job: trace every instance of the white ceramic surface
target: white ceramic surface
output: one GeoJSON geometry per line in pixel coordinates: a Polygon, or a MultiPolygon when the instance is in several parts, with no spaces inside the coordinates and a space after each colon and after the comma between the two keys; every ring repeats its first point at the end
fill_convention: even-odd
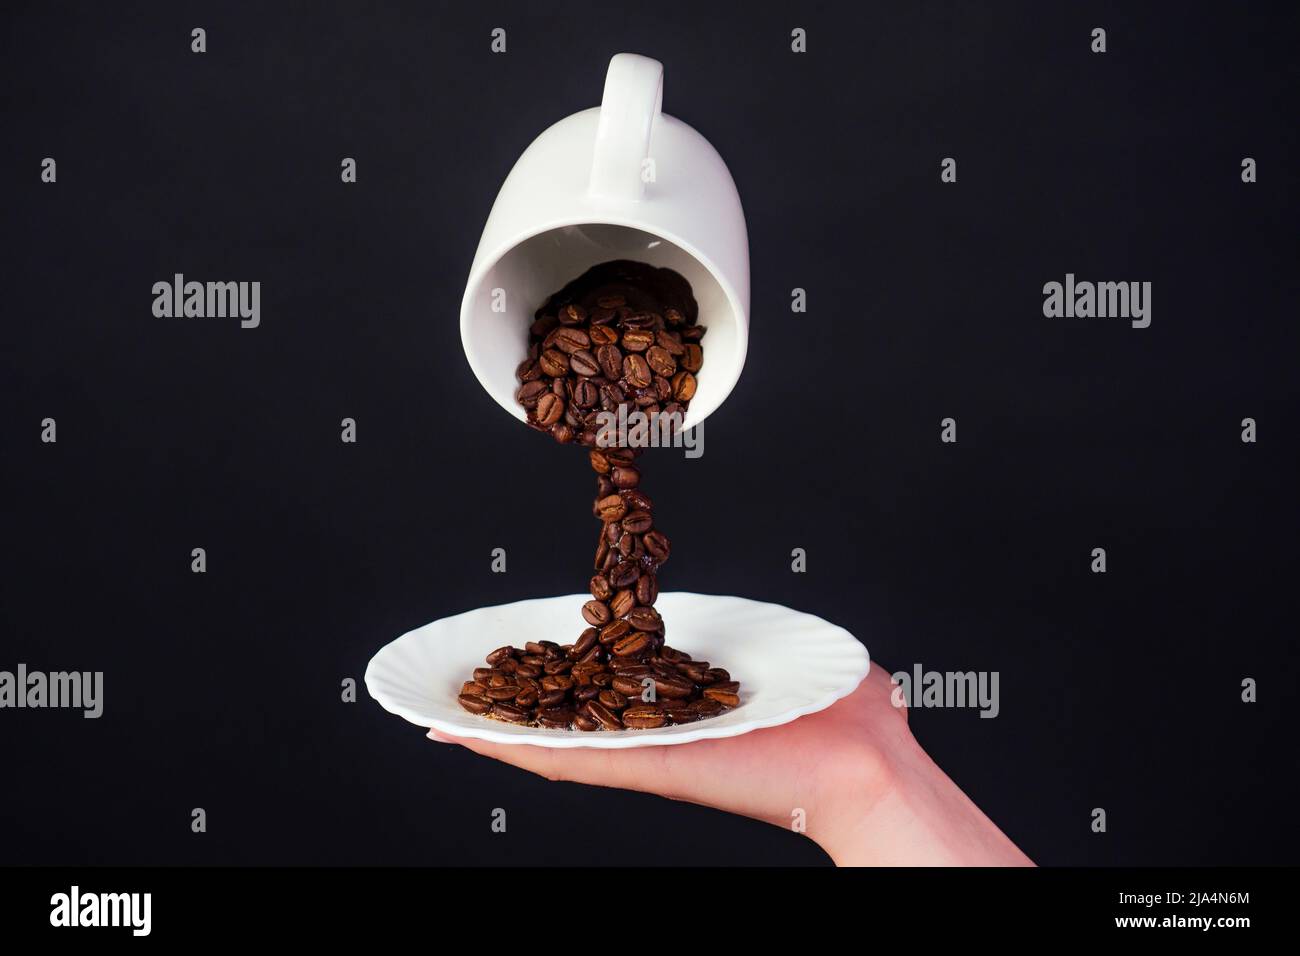
{"type": "Polygon", "coordinates": [[[467,358],[480,383],[503,408],[522,421],[525,416],[514,397],[518,384],[514,372],[527,351],[527,332],[535,311],[547,297],[597,263],[623,257],[673,269],[689,280],[699,305],[699,323],[708,328],[705,362],[684,425],[689,428],[704,420],[728,396],[743,368],[748,339],[749,265],[747,234],[741,203],[729,170],[713,147],[690,126],[660,111],[664,72],[657,60],[621,53],[611,60],[601,106],[571,115],[545,130],[524,152],[501,187],[478,246],[461,307],[461,335],[467,358]],[[654,181],[646,183],[641,173],[647,160],[653,161],[654,181]],[[493,311],[502,304],[492,290],[504,290],[504,311],[493,311]]]}
{"type": "Polygon", "coordinates": [[[385,709],[417,725],[437,729],[451,735],[504,743],[558,747],[626,748],[689,743],[698,740],[736,736],[760,728],[776,726],[823,709],[852,692],[867,674],[870,666],[866,648],[847,631],[820,618],[778,605],[734,597],[675,592],[661,594],[656,604],[668,625],[669,645],[728,670],[741,685],[741,705],[714,718],[690,724],[646,730],[581,732],[525,727],[470,714],[456,700],[461,685],[491,650],[510,643],[520,647],[526,638],[571,643],[581,629],[580,609],[589,594],[531,600],[471,611],[427,624],[387,644],[371,659],[364,678],[369,692],[385,709]]]}

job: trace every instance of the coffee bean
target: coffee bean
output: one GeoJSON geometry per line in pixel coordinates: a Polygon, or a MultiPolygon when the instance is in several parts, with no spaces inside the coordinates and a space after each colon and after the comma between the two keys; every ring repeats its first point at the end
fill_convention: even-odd
{"type": "Polygon", "coordinates": [[[567,697],[567,692],[563,690],[558,690],[554,691],[545,691],[539,695],[538,706],[544,708],[557,706],[563,703],[567,697]]]}
{"type": "Polygon", "coordinates": [[[648,349],[646,356],[647,362],[652,370],[657,375],[671,378],[677,371],[677,365],[672,355],[666,349],[656,346],[648,349]]]}
{"type": "Polygon", "coordinates": [[[565,327],[557,330],[552,344],[561,351],[571,356],[575,353],[588,348],[592,342],[586,333],[578,328],[565,327]]]}
{"type": "Polygon", "coordinates": [[[484,695],[486,689],[483,685],[476,681],[468,681],[463,684],[460,693],[463,696],[467,695],[476,696],[480,696],[484,695]]]}
{"type": "Polygon", "coordinates": [[[652,375],[649,365],[641,355],[632,354],[625,357],[623,361],[623,374],[624,378],[630,386],[637,388],[646,386],[650,384],[652,375]]]}
{"type": "Polygon", "coordinates": [[[621,526],[624,531],[636,534],[642,534],[651,529],[653,521],[651,513],[643,510],[636,510],[627,513],[621,521],[621,526]]]}
{"type": "Polygon", "coordinates": [[[587,701],[583,708],[586,715],[595,720],[606,730],[619,730],[623,728],[623,723],[615,713],[597,700],[587,701]]]}
{"type": "Polygon", "coordinates": [[[617,488],[624,490],[634,488],[640,482],[640,474],[637,468],[629,466],[621,466],[613,468],[610,474],[611,479],[617,488]]]}
{"type": "Polygon", "coordinates": [[[668,721],[673,724],[681,724],[693,722],[702,719],[702,715],[696,712],[691,710],[689,706],[681,705],[665,705],[663,712],[668,721]]]}
{"type": "Polygon", "coordinates": [[[611,343],[599,347],[596,351],[595,357],[603,373],[611,382],[620,378],[623,370],[623,355],[619,348],[611,343]]]}
{"type": "Polygon", "coordinates": [[[637,729],[649,729],[663,726],[666,719],[662,711],[655,708],[642,705],[636,705],[627,707],[622,714],[622,721],[627,727],[637,729]]]}
{"type": "Polygon", "coordinates": [[[491,666],[495,667],[503,661],[511,658],[514,652],[514,648],[510,646],[503,646],[491,652],[486,658],[486,662],[491,666]]]}
{"type": "Polygon", "coordinates": [[[541,726],[552,729],[568,729],[574,721],[576,714],[571,708],[553,707],[538,710],[538,721],[541,726]]]}
{"type": "Polygon", "coordinates": [[[639,606],[629,611],[625,616],[628,622],[632,627],[645,631],[656,631],[661,629],[663,625],[661,617],[653,607],[639,606]]]}
{"type": "Polygon", "coordinates": [[[699,714],[703,717],[715,716],[723,710],[722,704],[715,700],[708,698],[701,698],[692,702],[689,706],[691,710],[699,714]]]}
{"type": "Polygon", "coordinates": [[[514,704],[522,708],[527,709],[534,707],[538,703],[539,693],[537,690],[521,688],[519,693],[514,700],[514,704]]]}
{"type": "Polygon", "coordinates": [[[667,561],[670,554],[670,540],[658,530],[647,533],[643,537],[643,544],[648,555],[655,561],[661,564],[667,561]]]}
{"type": "Polygon", "coordinates": [[[578,640],[569,651],[568,656],[571,660],[578,660],[582,657],[593,647],[597,645],[599,635],[599,631],[593,627],[589,627],[583,631],[578,640]]]}
{"type": "Polygon", "coordinates": [[[530,335],[536,338],[542,338],[546,336],[555,328],[558,323],[558,318],[554,315],[540,315],[530,327],[530,335]]]}
{"type": "MultiPolygon", "coordinates": [[[[571,370],[576,374],[582,376],[595,376],[600,374],[601,368],[593,354],[585,349],[572,354],[569,360],[571,370]]],[[[589,405],[595,405],[594,399],[589,405]]]]}
{"type": "Polygon", "coordinates": [[[603,645],[610,645],[620,640],[632,632],[632,625],[625,620],[617,620],[607,625],[598,632],[599,643],[603,645]]]}
{"type": "Polygon", "coordinates": [[[491,686],[487,688],[484,693],[485,696],[495,701],[508,700],[513,699],[520,691],[519,684],[511,682],[500,686],[491,686]]]}
{"type": "Polygon", "coordinates": [[[538,423],[545,427],[549,427],[559,421],[565,410],[565,402],[553,394],[549,393],[541,396],[536,407],[536,415],[538,423]]]}
{"type": "Polygon", "coordinates": [[[655,680],[656,692],[660,697],[669,698],[688,698],[694,693],[695,685],[690,680],[677,676],[662,676],[656,675],[655,680]]]}
{"type": "Polygon", "coordinates": [[[600,729],[600,724],[595,720],[580,713],[575,715],[574,720],[574,725],[578,730],[586,732],[592,732],[600,729]]]}
{"type": "Polygon", "coordinates": [[[589,586],[589,590],[595,600],[608,601],[613,593],[613,589],[607,577],[603,574],[596,574],[590,579],[589,586]]]}
{"type": "Polygon", "coordinates": [[[645,329],[631,328],[623,334],[622,343],[625,350],[632,352],[644,352],[654,343],[655,339],[654,333],[645,329]]]}
{"type": "Polygon", "coordinates": [[[740,685],[736,682],[723,682],[704,688],[703,693],[704,697],[716,701],[726,707],[735,707],[739,705],[738,689],[740,685]]]}
{"type": "MultiPolygon", "coordinates": [[[[643,552],[640,537],[629,532],[621,533],[619,542],[617,546],[620,553],[626,560],[634,561],[640,557],[643,552]]],[[[615,524],[610,527],[617,527],[615,524]]]]}
{"type": "Polygon", "coordinates": [[[608,294],[597,297],[596,303],[600,308],[612,310],[618,309],[626,304],[626,298],[620,294],[608,294]]]}
{"type": "Polygon", "coordinates": [[[624,675],[613,676],[610,687],[630,698],[639,698],[643,690],[643,686],[640,679],[624,675]]]}
{"type": "Polygon", "coordinates": [[[609,622],[611,615],[611,607],[600,601],[592,600],[583,605],[582,614],[584,618],[590,625],[599,627],[609,622]]]}
{"type": "Polygon", "coordinates": [[[639,604],[650,606],[656,602],[658,594],[657,578],[654,574],[643,572],[640,576],[635,586],[635,597],[639,604]]]}
{"type": "Polygon", "coordinates": [[[588,331],[589,337],[593,346],[600,347],[598,346],[613,344],[618,341],[618,333],[614,330],[605,325],[593,325],[588,331]]]}
{"type": "Polygon", "coordinates": [[[641,631],[635,631],[615,643],[612,648],[612,653],[619,657],[633,657],[643,653],[650,649],[650,635],[641,631]]]}
{"type": "Polygon", "coordinates": [[[681,402],[688,402],[694,397],[696,390],[696,378],[690,371],[682,371],[673,376],[672,381],[673,398],[681,402]]]}
{"type": "Polygon", "coordinates": [[[587,317],[586,311],[582,306],[575,303],[571,303],[561,307],[557,313],[558,320],[562,325],[571,326],[578,325],[584,322],[587,317]]]}
{"type": "Polygon", "coordinates": [[[707,331],[705,327],[697,325],[688,325],[680,330],[680,334],[684,342],[696,342],[700,341],[707,331]]]}
{"type": "Polygon", "coordinates": [[[612,688],[607,688],[599,692],[598,699],[601,704],[612,711],[619,711],[628,706],[629,702],[627,696],[612,688]]]}
{"type": "Polygon", "coordinates": [[[640,575],[640,568],[635,560],[625,560],[617,563],[608,574],[611,585],[616,588],[627,588],[635,584],[640,575]]]}
{"type": "Polygon", "coordinates": [[[596,504],[598,515],[602,521],[609,522],[621,520],[627,510],[627,504],[622,496],[616,494],[600,499],[596,504]]]}
{"type": "Polygon", "coordinates": [[[616,592],[609,605],[609,609],[612,617],[623,617],[629,613],[636,605],[636,601],[634,593],[630,590],[624,589],[616,592]]]}
{"type": "Polygon", "coordinates": [[[534,408],[542,396],[550,393],[548,384],[542,380],[527,381],[516,391],[516,399],[527,409],[534,408]]]}
{"type": "Polygon", "coordinates": [[[493,701],[484,695],[464,694],[458,695],[458,701],[463,708],[472,713],[477,714],[486,714],[493,708],[493,701]]]}
{"type": "Polygon", "coordinates": [[[653,504],[650,498],[638,489],[634,489],[620,492],[625,504],[626,510],[637,510],[652,511],[653,504]]]}
{"type": "Polygon", "coordinates": [[[520,381],[526,383],[534,381],[540,378],[542,373],[539,363],[535,359],[527,358],[517,367],[516,376],[520,381]]]}
{"type": "Polygon", "coordinates": [[[541,355],[539,361],[543,373],[548,376],[556,377],[565,375],[569,369],[568,357],[561,351],[554,349],[547,349],[541,355]]]}
{"type": "Polygon", "coordinates": [[[493,703],[491,714],[494,716],[507,721],[517,723],[529,723],[532,719],[530,712],[522,708],[500,701],[493,703]]]}

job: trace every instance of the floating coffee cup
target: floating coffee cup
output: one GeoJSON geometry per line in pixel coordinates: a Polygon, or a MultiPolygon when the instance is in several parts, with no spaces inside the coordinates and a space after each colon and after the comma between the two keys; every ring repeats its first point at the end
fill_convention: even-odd
{"type": "Polygon", "coordinates": [[[471,270],[461,309],[461,334],[466,355],[477,378],[499,405],[521,420],[526,416],[516,399],[516,370],[526,351],[535,309],[555,290],[598,263],[625,258],[671,269],[688,279],[699,307],[699,323],[707,328],[708,357],[684,423],[687,428],[699,423],[722,403],[736,383],[744,363],[748,338],[749,268],[747,233],[739,197],[728,169],[714,148],[690,126],[661,112],[663,69],[658,61],[632,54],[617,54],[610,62],[601,106],[574,114],[549,127],[525,150],[503,184],[487,220],[471,270]]]}

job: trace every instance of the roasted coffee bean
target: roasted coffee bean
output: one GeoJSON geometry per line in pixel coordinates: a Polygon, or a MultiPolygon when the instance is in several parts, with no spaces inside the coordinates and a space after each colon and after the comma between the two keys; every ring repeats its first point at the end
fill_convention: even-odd
{"type": "Polygon", "coordinates": [[[635,596],[638,604],[651,606],[656,602],[658,594],[657,576],[653,574],[644,572],[640,576],[635,586],[635,596]]]}
{"type": "Polygon", "coordinates": [[[551,434],[558,443],[568,443],[574,440],[574,430],[569,424],[562,422],[551,427],[551,434]]]}
{"type": "Polygon", "coordinates": [[[705,327],[696,325],[688,325],[679,331],[684,342],[699,342],[707,331],[705,327]]]}
{"type": "Polygon", "coordinates": [[[639,606],[632,609],[625,615],[629,624],[640,630],[647,631],[656,631],[662,628],[662,619],[654,607],[639,606]]]}
{"type": "Polygon", "coordinates": [[[571,303],[563,306],[557,310],[557,316],[561,325],[570,326],[578,325],[586,321],[587,315],[586,311],[582,306],[575,303],[571,303]]]}
{"type": "Polygon", "coordinates": [[[499,686],[490,686],[485,690],[484,695],[495,701],[506,700],[513,699],[520,691],[520,686],[516,683],[512,682],[499,686]]]}
{"type": "Polygon", "coordinates": [[[530,334],[535,338],[543,338],[549,334],[558,324],[558,318],[554,315],[539,315],[530,327],[530,334]]]}
{"type": "Polygon", "coordinates": [[[610,664],[611,670],[620,676],[639,678],[652,675],[652,670],[642,661],[636,660],[613,658],[610,664]]]}
{"type": "MultiPolygon", "coordinates": [[[[601,368],[592,352],[585,349],[572,354],[569,360],[571,370],[576,374],[582,376],[595,376],[600,374],[601,368]]],[[[595,404],[595,396],[593,392],[592,401],[586,403],[588,407],[595,404]]]]}
{"type": "Polygon", "coordinates": [[[657,346],[648,349],[646,356],[647,363],[656,375],[670,378],[677,373],[677,365],[672,355],[666,350],[657,346]]]}
{"type": "Polygon", "coordinates": [[[537,690],[521,688],[519,693],[514,700],[515,705],[526,709],[535,707],[538,702],[539,694],[537,690]]]}
{"type": "Polygon", "coordinates": [[[599,627],[609,622],[611,616],[611,610],[608,605],[600,601],[592,600],[583,605],[582,612],[583,617],[590,625],[599,627]]]}
{"type": "Polygon", "coordinates": [[[643,352],[653,345],[655,338],[654,333],[644,328],[630,328],[623,334],[622,341],[623,348],[630,352],[643,352]]]}
{"type": "Polygon", "coordinates": [[[480,667],[474,669],[472,674],[474,682],[484,682],[492,678],[493,672],[491,668],[480,667]]]}
{"type": "Polygon", "coordinates": [[[623,675],[616,675],[612,679],[610,686],[615,690],[630,698],[640,698],[643,692],[644,686],[639,678],[623,675]]]}
{"type": "Polygon", "coordinates": [[[640,473],[636,468],[629,466],[619,466],[612,469],[610,476],[616,487],[622,490],[634,488],[640,483],[640,473]]]}
{"type": "Polygon", "coordinates": [[[599,631],[599,642],[603,645],[610,645],[620,640],[632,632],[632,625],[625,620],[617,620],[607,625],[599,631]]]}
{"type": "Polygon", "coordinates": [[[604,451],[597,449],[592,449],[588,455],[590,464],[593,470],[599,474],[608,474],[612,468],[611,463],[608,457],[604,451]]]}
{"type": "Polygon", "coordinates": [[[487,714],[493,707],[493,701],[484,695],[466,694],[462,694],[458,696],[458,701],[463,708],[472,713],[479,714],[487,714]]]}
{"type": "Polygon", "coordinates": [[[511,658],[514,652],[514,648],[510,646],[503,646],[491,652],[486,658],[486,663],[494,667],[499,665],[503,661],[511,658]]]}
{"type": "Polygon", "coordinates": [[[544,671],[541,665],[532,665],[520,663],[517,667],[515,673],[516,678],[528,677],[529,678],[536,678],[544,671]]]}
{"type": "Polygon", "coordinates": [[[562,703],[568,696],[567,691],[560,690],[554,691],[545,691],[539,695],[538,706],[543,708],[556,706],[562,703]]]}
{"type": "Polygon", "coordinates": [[[541,726],[552,729],[568,729],[573,723],[576,716],[574,709],[561,707],[542,708],[538,712],[538,721],[541,726]]]}
{"type": "Polygon", "coordinates": [[[598,515],[602,521],[609,522],[621,520],[627,510],[627,504],[622,496],[616,494],[600,499],[596,504],[598,515]]]}
{"type": "Polygon", "coordinates": [[[573,662],[565,659],[559,659],[546,662],[543,666],[543,672],[547,675],[561,674],[572,668],[573,662]]]}
{"type": "Polygon", "coordinates": [[[652,500],[639,489],[624,490],[621,495],[625,503],[626,510],[637,510],[652,511],[653,505],[652,500]]]}
{"type": "Polygon", "coordinates": [[[671,548],[669,539],[661,532],[655,530],[643,535],[643,544],[648,555],[656,562],[661,564],[668,560],[671,548]]]}
{"type": "Polygon", "coordinates": [[[615,713],[597,700],[590,700],[582,707],[586,715],[595,720],[606,730],[619,730],[623,728],[623,723],[615,713]]]}
{"type": "Polygon", "coordinates": [[[597,490],[598,499],[602,499],[616,493],[616,490],[611,480],[605,476],[601,476],[597,481],[597,490]]]}
{"type": "Polygon", "coordinates": [[[501,701],[495,701],[492,707],[491,715],[513,723],[528,723],[532,721],[532,714],[526,709],[501,701]]]}
{"type": "Polygon", "coordinates": [[[606,294],[598,297],[596,303],[600,308],[614,310],[620,308],[626,304],[626,297],[620,294],[606,294]]]}
{"type": "Polygon", "coordinates": [[[614,678],[614,674],[607,670],[603,670],[591,676],[592,683],[597,687],[604,688],[609,686],[614,678]]]}
{"type": "Polygon", "coordinates": [[[590,732],[596,731],[600,729],[600,724],[595,720],[580,713],[575,715],[574,720],[574,725],[579,731],[590,732]]]}
{"type": "Polygon", "coordinates": [[[563,414],[565,409],[564,401],[552,393],[548,393],[541,396],[536,406],[535,412],[538,423],[545,427],[549,427],[557,423],[563,414]]]}
{"type": "Polygon", "coordinates": [[[655,333],[656,346],[675,358],[685,353],[685,348],[678,333],[670,330],[661,330],[655,333]]]}
{"type": "Polygon", "coordinates": [[[696,378],[690,371],[682,371],[672,377],[672,387],[673,397],[679,402],[688,402],[694,397],[696,389],[696,378]]]}
{"type": "Polygon", "coordinates": [[[477,696],[481,696],[485,694],[486,688],[481,684],[476,681],[468,681],[463,684],[460,693],[463,696],[468,695],[477,696]]]}
{"type": "Polygon", "coordinates": [[[618,657],[633,657],[644,653],[650,649],[651,644],[650,635],[641,631],[636,631],[617,641],[612,648],[612,653],[618,657]]]}
{"type": "Polygon", "coordinates": [[[735,707],[739,705],[739,698],[738,694],[739,684],[735,682],[722,682],[704,688],[703,695],[708,699],[714,700],[726,707],[735,707]]]}
{"type": "Polygon", "coordinates": [[[623,724],[630,728],[639,729],[649,729],[663,726],[666,720],[664,713],[656,708],[643,705],[630,706],[621,713],[623,724]]]}
{"type": "Polygon", "coordinates": [[[593,627],[589,627],[583,631],[578,640],[573,646],[568,653],[568,657],[572,660],[578,660],[582,657],[593,647],[597,645],[599,631],[593,627]]]}
{"type": "Polygon", "coordinates": [[[556,331],[552,345],[570,356],[588,348],[591,343],[587,333],[578,328],[568,327],[562,327],[556,331]]]}
{"type": "Polygon", "coordinates": [[[626,589],[617,591],[609,604],[609,609],[612,617],[625,617],[636,605],[636,599],[633,591],[626,589]]]}
{"type": "Polygon", "coordinates": [[[639,536],[627,532],[620,534],[620,539],[617,547],[621,555],[626,559],[634,561],[642,555],[643,551],[639,536]]]}
{"type": "Polygon", "coordinates": [[[704,717],[714,716],[722,711],[723,707],[721,703],[710,698],[704,697],[691,702],[689,708],[704,717]]]}
{"type": "Polygon", "coordinates": [[[662,676],[656,675],[654,679],[657,693],[660,697],[669,698],[688,698],[694,693],[695,685],[692,681],[679,676],[662,676]]]}
{"type": "Polygon", "coordinates": [[[636,561],[619,561],[608,574],[612,586],[619,588],[627,588],[633,585],[639,579],[640,569],[636,561]]]}
{"type": "Polygon", "coordinates": [[[730,674],[725,669],[719,668],[710,668],[708,672],[709,677],[716,683],[720,682],[725,683],[731,680],[730,674]]]}
{"type": "Polygon", "coordinates": [[[618,333],[613,329],[605,325],[596,324],[589,328],[588,333],[590,339],[593,346],[598,347],[604,345],[615,344],[618,340],[618,333]]]}
{"type": "Polygon", "coordinates": [[[637,354],[632,354],[625,357],[623,361],[623,376],[629,386],[636,388],[644,387],[650,384],[652,375],[649,365],[643,357],[637,354]]]}
{"type": "Polygon", "coordinates": [[[608,688],[599,691],[598,699],[601,704],[613,711],[619,711],[628,706],[629,702],[627,696],[612,688],[608,688]]]}
{"type": "Polygon", "coordinates": [[[596,698],[601,689],[595,685],[590,683],[574,688],[573,695],[575,701],[581,703],[596,698]]]}
{"type": "Polygon", "coordinates": [[[539,359],[541,370],[546,376],[556,377],[565,375],[569,369],[568,357],[557,349],[545,349],[539,359]]]}
{"type": "Polygon", "coordinates": [[[621,525],[624,531],[636,534],[642,534],[651,529],[653,522],[651,512],[643,510],[636,510],[628,513],[621,519],[621,525]]]}
{"type": "Polygon", "coordinates": [[[574,685],[574,681],[572,677],[560,674],[552,674],[542,678],[541,683],[542,689],[547,692],[560,691],[565,691],[571,689],[574,685]]]}
{"type": "MultiPolygon", "coordinates": [[[[617,346],[612,344],[607,344],[598,347],[595,354],[597,362],[604,375],[612,382],[616,381],[622,376],[623,368],[623,354],[617,346]]],[[[602,398],[604,398],[611,386],[602,387],[602,398]]],[[[608,394],[612,396],[614,394],[611,390],[608,394]]],[[[622,401],[621,397],[615,401],[622,401]]]]}
{"type": "Polygon", "coordinates": [[[544,395],[549,394],[549,387],[544,381],[538,380],[527,381],[516,391],[516,397],[520,404],[527,409],[535,408],[540,398],[544,395]]]}
{"type": "Polygon", "coordinates": [[[703,355],[701,347],[698,344],[690,343],[684,346],[684,353],[682,357],[679,361],[682,368],[686,371],[692,373],[699,372],[703,363],[703,355]]]}

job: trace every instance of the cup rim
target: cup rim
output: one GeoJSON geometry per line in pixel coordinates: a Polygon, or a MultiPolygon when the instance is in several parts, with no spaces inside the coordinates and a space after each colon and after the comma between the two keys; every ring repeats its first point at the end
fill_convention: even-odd
{"type": "Polygon", "coordinates": [[[475,376],[486,392],[503,408],[519,421],[526,421],[525,412],[514,399],[513,385],[506,396],[499,395],[481,372],[474,356],[467,346],[471,317],[471,301],[487,273],[499,263],[511,250],[535,237],[554,230],[580,225],[610,225],[633,229],[672,243],[700,263],[722,290],[740,326],[733,367],[719,399],[710,407],[699,408],[693,401],[682,424],[685,429],[694,427],[714,412],[731,393],[739,379],[747,357],[749,316],[732,284],[712,260],[694,245],[671,231],[649,226],[643,221],[628,216],[595,213],[576,217],[566,216],[515,234],[509,242],[499,244],[490,253],[477,255],[467,282],[461,305],[460,328],[463,349],[475,376]]]}

